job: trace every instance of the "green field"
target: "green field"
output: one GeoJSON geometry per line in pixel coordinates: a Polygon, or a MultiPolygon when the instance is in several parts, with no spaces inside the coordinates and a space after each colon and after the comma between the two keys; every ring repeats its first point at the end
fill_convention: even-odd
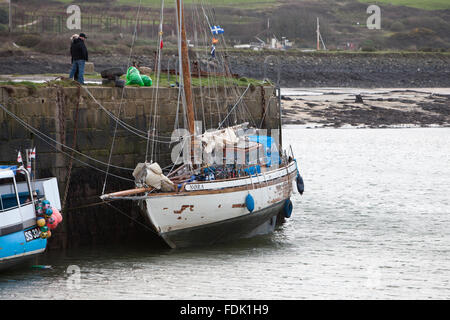
{"type": "MultiPolygon", "coordinates": [[[[238,5],[245,8],[251,7],[255,7],[261,5],[265,6],[268,4],[273,4],[277,2],[277,0],[203,0],[184,0],[184,4],[200,4],[202,3],[206,6],[234,7],[238,5]]],[[[114,4],[117,5],[125,5],[138,6],[141,0],[116,0],[114,4]]],[[[148,7],[161,7],[161,0],[142,0],[142,5],[148,7]]],[[[164,7],[171,7],[175,6],[175,1],[164,1],[164,7]]],[[[76,1],[70,0],[57,0],[57,1],[69,4],[72,3],[76,3],[76,1]]],[[[93,0],[88,2],[91,4],[97,3],[101,4],[106,4],[103,2],[98,2],[93,0]]],[[[82,5],[83,3],[79,4],[82,5]]]]}
{"type": "MultiPolygon", "coordinates": [[[[382,3],[386,3],[394,5],[399,5],[412,7],[429,10],[441,10],[450,9],[450,0],[358,0],[361,2],[371,4],[382,3]]],[[[199,4],[203,3],[205,5],[227,7],[233,7],[237,6],[246,8],[251,7],[257,7],[259,6],[264,7],[268,5],[284,2],[285,3],[290,1],[264,0],[190,0],[183,0],[187,4],[195,3],[199,4]]],[[[160,7],[161,3],[161,0],[142,0],[142,5],[150,7],[160,7]]],[[[114,5],[139,5],[140,0],[116,0],[114,5]]],[[[164,6],[167,7],[173,7],[176,1],[165,1],[164,6]]],[[[69,4],[70,3],[76,3],[76,1],[70,0],[57,0],[57,1],[69,4]]],[[[298,2],[302,0],[290,0],[293,2],[298,2]]],[[[93,0],[88,3],[97,3],[93,0]]],[[[105,2],[97,2],[103,4],[105,2]]]]}
{"type": "MultiPolygon", "coordinates": [[[[226,38],[228,45],[256,42],[258,37],[266,41],[269,37],[286,38],[292,43],[294,48],[312,48],[316,46],[316,19],[320,16],[321,32],[329,50],[348,50],[348,43],[355,50],[372,51],[376,50],[427,51],[450,51],[450,20],[447,15],[450,8],[450,0],[183,0],[186,4],[189,22],[196,22],[189,32],[201,28],[201,23],[204,19],[200,5],[204,6],[209,19],[227,29],[226,38]],[[376,31],[367,29],[364,23],[368,16],[365,9],[373,3],[382,6],[382,29],[376,31]],[[270,18],[270,31],[266,28],[270,18]]],[[[72,3],[81,5],[83,26],[93,36],[90,49],[97,54],[127,53],[140,0],[17,0],[17,12],[24,11],[26,19],[23,23],[17,18],[15,23],[23,25],[36,20],[35,27],[26,28],[26,32],[34,34],[27,36],[17,32],[15,44],[25,48],[45,53],[66,53],[66,48],[46,39],[41,39],[36,33],[41,33],[44,28],[52,34],[59,33],[68,33],[60,18],[65,7],[72,3]],[[50,16],[50,19],[34,20],[34,16],[50,16]]],[[[157,26],[162,0],[142,0],[140,41],[155,40],[157,26]]],[[[172,9],[164,11],[165,35],[168,45],[176,43],[174,35],[175,18],[172,9]]],[[[0,18],[4,18],[0,25],[0,32],[8,30],[7,21],[7,12],[4,8],[0,8],[0,18]]],[[[136,51],[145,54],[154,43],[135,43],[136,51]]],[[[164,8],[174,8],[175,1],[164,1],[164,8]]],[[[208,40],[202,39],[202,43],[208,40]]]]}
{"type": "Polygon", "coordinates": [[[399,5],[406,6],[423,9],[428,10],[441,10],[450,9],[450,0],[376,0],[378,1],[370,0],[360,0],[358,1],[370,4],[382,3],[386,3],[394,5],[399,5]]]}

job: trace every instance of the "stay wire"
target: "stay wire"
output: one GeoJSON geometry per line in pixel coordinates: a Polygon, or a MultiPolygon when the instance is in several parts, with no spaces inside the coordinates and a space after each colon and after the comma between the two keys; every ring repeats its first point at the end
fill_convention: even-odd
{"type": "MultiPolygon", "coordinates": [[[[135,25],[134,32],[132,39],[132,43],[130,48],[130,52],[128,60],[127,70],[129,69],[133,48],[136,39],[137,31],[137,27],[142,4],[142,0],[140,0],[139,5],[137,12],[135,25]]],[[[109,169],[109,165],[111,161],[114,145],[117,132],[118,124],[116,121],[114,133],[111,145],[108,162],[108,166],[106,172],[105,178],[102,191],[102,196],[105,192],[106,186],[109,169]]],[[[120,118],[121,113],[122,109],[124,95],[125,89],[125,85],[122,89],[121,100],[119,106],[118,117],[120,118]]]]}
{"type": "MultiPolygon", "coordinates": [[[[89,158],[91,160],[107,165],[107,164],[95,159],[81,153],[63,144],[59,143],[38,130],[30,126],[25,122],[12,113],[1,104],[0,103],[0,108],[4,110],[10,116],[17,121],[29,131],[31,132],[40,139],[58,152],[59,152],[74,160],[79,162],[91,168],[106,174],[106,171],[96,167],[86,162],[72,156],[68,153],[62,150],[60,150],[50,143],[48,140],[50,140],[74,152],[82,155],[89,158]]],[[[109,174],[117,178],[129,181],[135,181],[115,174],[109,174]]],[[[128,168],[116,167],[118,168],[132,170],[128,168]]]]}
{"type": "MultiPolygon", "coordinates": [[[[73,152],[90,160],[106,166],[109,165],[106,163],[91,157],[68,146],[54,139],[37,129],[27,123],[21,119],[16,115],[10,111],[4,106],[0,103],[0,108],[4,111],[10,116],[18,122],[29,131],[36,135],[43,136],[42,140],[51,146],[56,150],[59,151],[57,148],[49,143],[44,138],[51,141],[57,145],[73,152]]],[[[118,169],[124,170],[133,171],[134,169],[123,167],[118,166],[110,164],[111,167],[118,169]]],[[[72,157],[75,159],[77,158],[72,157]]]]}
{"type": "Polygon", "coordinates": [[[148,132],[143,131],[137,128],[132,126],[121,120],[111,112],[108,110],[97,100],[95,98],[89,90],[85,87],[83,87],[83,88],[93,100],[96,104],[100,106],[101,109],[105,111],[105,113],[109,116],[121,126],[128,131],[141,138],[147,140],[156,141],[154,142],[170,144],[174,142],[173,141],[172,137],[164,136],[152,135],[155,137],[163,138],[172,139],[171,141],[165,141],[151,138],[147,136],[146,136],[148,132]]]}

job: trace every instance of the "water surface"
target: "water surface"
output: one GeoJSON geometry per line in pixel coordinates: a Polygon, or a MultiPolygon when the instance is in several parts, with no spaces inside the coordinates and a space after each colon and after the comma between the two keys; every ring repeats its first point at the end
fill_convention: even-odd
{"type": "Polygon", "coordinates": [[[450,299],[450,128],[404,129],[303,129],[294,127],[285,128],[283,137],[285,146],[292,145],[304,179],[306,189],[303,196],[296,194],[292,197],[294,209],[291,219],[271,235],[203,248],[172,250],[128,243],[117,246],[85,248],[63,252],[50,252],[32,263],[53,266],[48,270],[31,269],[29,265],[17,270],[0,274],[0,298],[5,299],[428,299],[450,299]],[[67,271],[69,266],[76,266],[80,272],[79,278],[67,271]]]}

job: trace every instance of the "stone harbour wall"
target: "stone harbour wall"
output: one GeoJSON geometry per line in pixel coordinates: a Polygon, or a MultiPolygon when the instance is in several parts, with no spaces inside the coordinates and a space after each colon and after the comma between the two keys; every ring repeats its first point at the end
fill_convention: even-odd
{"type": "MultiPolygon", "coordinates": [[[[0,163],[15,163],[19,148],[24,153],[26,148],[36,146],[37,155],[36,164],[38,178],[53,176],[57,177],[63,209],[63,222],[49,240],[49,249],[67,248],[90,244],[142,240],[155,244],[162,244],[145,222],[138,209],[132,202],[123,201],[104,204],[100,199],[106,178],[106,193],[134,187],[132,171],[110,167],[74,152],[63,146],[74,147],[79,152],[104,163],[108,163],[113,137],[116,131],[110,163],[115,166],[134,169],[137,163],[145,160],[147,141],[119,125],[116,130],[116,122],[98,104],[116,115],[122,110],[120,120],[146,133],[156,118],[158,135],[169,138],[174,128],[177,115],[183,128],[182,106],[178,107],[178,90],[174,88],[162,88],[158,90],[155,116],[156,89],[151,88],[126,87],[125,89],[108,87],[85,87],[98,102],[97,104],[84,88],[52,85],[44,87],[13,85],[0,86],[0,103],[26,123],[38,130],[39,134],[32,133],[5,112],[0,109],[0,163]],[[114,175],[130,179],[125,180],[114,175]]],[[[234,124],[234,116],[267,129],[278,128],[278,108],[274,87],[251,86],[244,96],[243,101],[228,118],[229,124],[234,124]]],[[[207,129],[216,127],[224,119],[246,87],[234,88],[194,88],[193,92],[196,117],[200,122],[203,118],[207,129]]],[[[155,160],[163,167],[169,165],[172,145],[166,143],[157,145],[155,160]]]]}

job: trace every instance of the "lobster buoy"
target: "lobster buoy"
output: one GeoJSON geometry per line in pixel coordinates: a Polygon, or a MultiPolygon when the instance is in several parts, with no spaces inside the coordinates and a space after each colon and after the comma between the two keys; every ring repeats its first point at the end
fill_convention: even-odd
{"type": "Polygon", "coordinates": [[[42,206],[38,205],[36,207],[36,215],[41,216],[43,215],[43,210],[42,206]]]}
{"type": "Polygon", "coordinates": [[[254,198],[249,194],[248,194],[245,201],[246,201],[246,205],[248,210],[251,212],[254,210],[255,206],[254,198]]]}
{"type": "Polygon", "coordinates": [[[42,203],[43,209],[49,209],[50,207],[50,202],[47,200],[43,200],[42,203]]]}
{"type": "Polygon", "coordinates": [[[298,174],[296,178],[297,189],[300,194],[302,195],[304,191],[304,183],[302,178],[300,174],[298,174]]]}
{"type": "Polygon", "coordinates": [[[59,210],[53,207],[51,210],[52,210],[52,214],[47,220],[47,225],[51,231],[52,230],[55,229],[62,220],[62,216],[59,211],[59,210]]]}
{"type": "Polygon", "coordinates": [[[52,217],[54,217],[57,224],[61,223],[63,219],[61,214],[58,209],[57,210],[54,206],[52,209],[53,214],[52,217]]]}
{"type": "Polygon", "coordinates": [[[46,220],[42,217],[38,217],[37,219],[37,223],[38,227],[44,227],[46,224],[46,220]]]}
{"type": "Polygon", "coordinates": [[[52,230],[56,228],[58,224],[57,220],[53,217],[50,217],[47,221],[47,225],[50,230],[52,230]]]}
{"type": "Polygon", "coordinates": [[[285,202],[283,212],[284,210],[284,215],[286,218],[290,218],[293,210],[293,205],[290,199],[287,199],[285,202]]]}
{"type": "Polygon", "coordinates": [[[44,215],[45,213],[45,217],[48,218],[52,216],[53,212],[51,208],[47,209],[46,208],[44,215]]]}

